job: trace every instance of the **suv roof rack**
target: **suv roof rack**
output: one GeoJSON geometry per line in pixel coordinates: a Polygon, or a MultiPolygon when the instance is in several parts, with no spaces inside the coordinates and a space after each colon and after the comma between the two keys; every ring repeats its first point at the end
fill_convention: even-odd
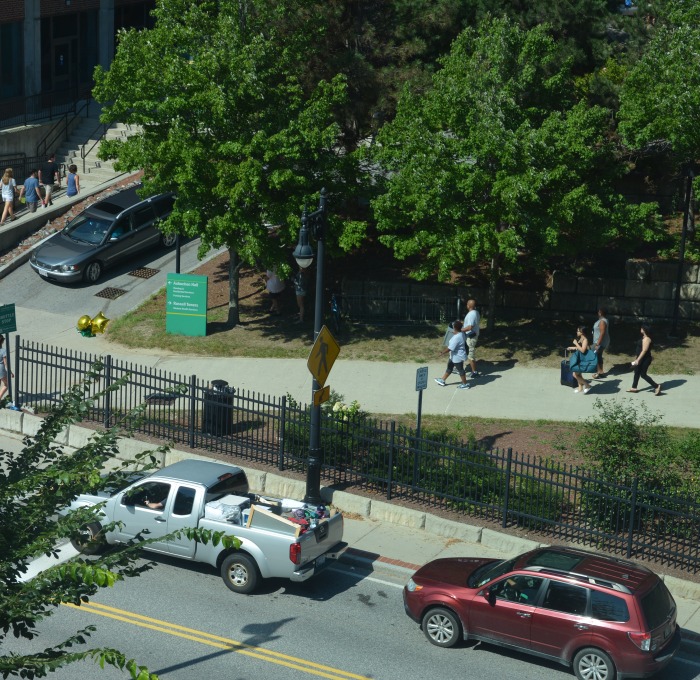
{"type": "Polygon", "coordinates": [[[626,585],[616,582],[570,571],[555,569],[556,568],[537,566],[528,566],[523,569],[526,571],[532,571],[546,575],[554,575],[573,579],[590,584],[596,585],[627,594],[633,593],[626,585]]]}

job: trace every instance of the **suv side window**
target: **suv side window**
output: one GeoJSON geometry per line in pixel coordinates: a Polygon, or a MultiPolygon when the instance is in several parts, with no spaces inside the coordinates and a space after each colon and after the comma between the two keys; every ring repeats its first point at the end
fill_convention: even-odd
{"type": "Polygon", "coordinates": [[[140,229],[154,221],[154,214],[150,205],[146,205],[135,210],[131,215],[132,228],[136,230],[140,229]]]}
{"type": "Polygon", "coordinates": [[[533,604],[540,589],[543,579],[538,577],[534,577],[521,575],[510,576],[491,586],[490,591],[498,598],[514,602],[533,604]]]}
{"type": "Polygon", "coordinates": [[[152,201],[153,206],[156,213],[157,217],[162,218],[165,216],[169,215],[172,211],[175,201],[175,197],[171,195],[167,195],[152,201]]]}
{"type": "Polygon", "coordinates": [[[587,595],[588,591],[586,588],[556,581],[550,581],[542,606],[544,608],[571,614],[576,615],[581,615],[585,614],[587,605],[587,595]]]}
{"type": "Polygon", "coordinates": [[[624,622],[629,621],[629,613],[627,604],[623,598],[607,593],[591,590],[591,613],[594,618],[605,621],[624,622]]]}

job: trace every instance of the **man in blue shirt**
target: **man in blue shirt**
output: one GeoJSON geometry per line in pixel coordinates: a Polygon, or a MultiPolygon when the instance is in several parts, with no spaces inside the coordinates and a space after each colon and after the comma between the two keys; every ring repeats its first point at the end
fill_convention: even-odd
{"type": "Polygon", "coordinates": [[[24,182],[24,184],[20,192],[20,200],[24,194],[26,197],[26,203],[28,210],[32,213],[36,211],[38,202],[41,200],[40,195],[39,182],[37,178],[37,169],[30,170],[30,175],[24,182]]]}

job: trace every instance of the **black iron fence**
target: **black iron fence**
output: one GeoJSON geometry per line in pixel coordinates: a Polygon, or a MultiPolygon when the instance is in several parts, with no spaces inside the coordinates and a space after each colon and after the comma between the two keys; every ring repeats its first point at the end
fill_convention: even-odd
{"type": "MultiPolygon", "coordinates": [[[[518,527],[558,540],[584,543],[631,558],[648,559],[694,572],[700,571],[700,502],[668,491],[645,487],[638,479],[610,478],[596,472],[506,450],[474,450],[453,441],[417,438],[412,430],[372,418],[339,416],[330,409],[322,413],[323,476],[331,485],[360,488],[383,494],[388,500],[400,499],[498,522],[503,528],[518,527]]],[[[309,409],[289,399],[231,388],[220,381],[208,383],[194,375],[182,376],[104,357],[95,394],[124,378],[129,384],[96,399],[85,418],[107,427],[118,423],[134,408],[143,405],[143,416],[136,429],[141,434],[171,443],[254,461],[279,468],[304,471],[308,453],[309,409]]],[[[17,335],[14,349],[15,401],[43,411],[59,401],[62,394],[81,381],[98,357],[33,343],[22,343],[17,335]]]]}

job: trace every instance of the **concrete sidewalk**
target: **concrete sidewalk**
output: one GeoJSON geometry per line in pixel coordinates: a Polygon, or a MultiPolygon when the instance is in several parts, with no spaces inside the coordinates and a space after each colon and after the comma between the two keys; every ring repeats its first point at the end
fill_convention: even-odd
{"type": "MultiPolygon", "coordinates": [[[[653,375],[663,385],[664,393],[657,398],[643,384],[641,393],[634,395],[625,392],[631,385],[632,374],[613,375],[593,382],[594,386],[589,395],[575,394],[572,389],[559,384],[560,366],[529,368],[520,366],[515,362],[479,362],[483,377],[473,380],[469,390],[457,390],[458,376],[454,375],[446,387],[441,387],[432,380],[444,373],[444,360],[429,363],[428,388],[423,392],[422,413],[429,414],[534,420],[582,421],[593,415],[595,400],[610,401],[628,400],[635,404],[643,404],[663,416],[663,423],[670,426],[698,427],[700,411],[700,375],[653,375]]],[[[277,397],[288,394],[302,403],[310,403],[312,396],[311,377],[304,359],[282,359],[199,357],[167,354],[156,350],[128,349],[112,343],[104,335],[85,339],[75,330],[76,316],[18,307],[16,311],[18,333],[22,339],[46,345],[46,329],[51,328],[51,345],[102,356],[109,354],[120,360],[185,376],[194,374],[205,380],[224,379],[233,387],[277,397]]],[[[356,399],[364,410],[370,413],[392,415],[417,413],[419,393],[415,391],[417,364],[345,360],[341,351],[327,382],[333,390],[342,395],[346,404],[356,399]]]]}

